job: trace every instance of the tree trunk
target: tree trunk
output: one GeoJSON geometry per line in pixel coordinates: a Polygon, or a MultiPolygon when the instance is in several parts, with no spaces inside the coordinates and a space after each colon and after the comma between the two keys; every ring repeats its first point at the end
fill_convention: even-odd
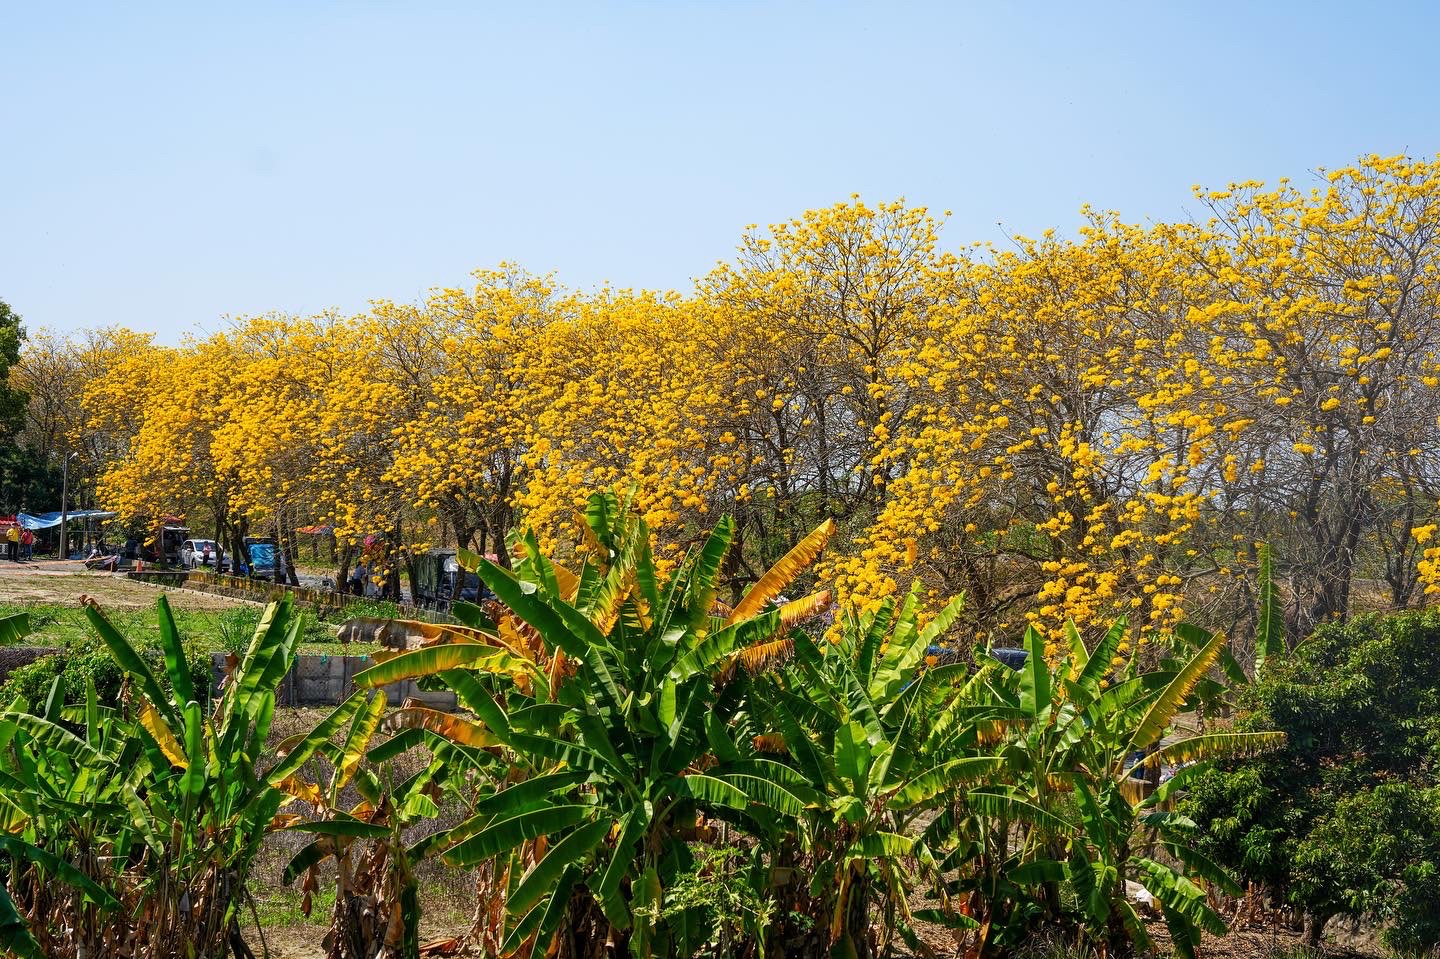
{"type": "Polygon", "coordinates": [[[283,555],[285,559],[285,574],[290,585],[296,587],[300,586],[296,566],[298,548],[292,535],[282,541],[283,547],[283,555]]]}
{"type": "Polygon", "coordinates": [[[1331,916],[1327,914],[1310,912],[1306,911],[1303,938],[1304,944],[1312,949],[1320,946],[1324,930],[1331,916]]]}
{"type": "Polygon", "coordinates": [[[249,558],[246,554],[244,544],[245,530],[242,522],[233,522],[229,524],[228,532],[231,546],[231,573],[236,576],[242,575],[241,570],[242,564],[248,566],[249,558]]]}
{"type": "Polygon", "coordinates": [[[273,530],[274,546],[272,578],[275,585],[282,585],[284,581],[284,570],[285,560],[281,530],[281,525],[278,514],[272,525],[273,530]]]}
{"type": "Polygon", "coordinates": [[[348,592],[349,574],[355,558],[356,550],[352,544],[347,543],[339,551],[336,567],[336,574],[337,592],[348,592]]]}
{"type": "Polygon", "coordinates": [[[411,551],[406,550],[404,556],[405,568],[410,590],[410,595],[412,604],[418,605],[419,592],[418,587],[418,571],[415,556],[411,551]]]}
{"type": "Polygon", "coordinates": [[[401,522],[397,520],[386,545],[386,565],[387,569],[386,586],[386,598],[398,604],[402,602],[403,598],[400,579],[401,571],[401,560],[400,553],[403,542],[403,528],[401,522]]]}

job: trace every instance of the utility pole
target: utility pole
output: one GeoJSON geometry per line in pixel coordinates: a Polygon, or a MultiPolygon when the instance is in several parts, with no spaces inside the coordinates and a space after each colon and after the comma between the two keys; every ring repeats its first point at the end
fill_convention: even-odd
{"type": "Polygon", "coordinates": [[[60,546],[60,554],[59,559],[63,560],[67,558],[68,552],[68,464],[78,453],[71,452],[62,461],[62,504],[59,542],[60,546]]]}

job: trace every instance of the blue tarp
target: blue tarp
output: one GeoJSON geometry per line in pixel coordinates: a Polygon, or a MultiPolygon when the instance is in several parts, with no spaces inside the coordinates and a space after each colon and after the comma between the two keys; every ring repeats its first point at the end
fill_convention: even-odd
{"type": "Polygon", "coordinates": [[[275,568],[275,546],[271,543],[250,543],[248,547],[250,565],[253,571],[273,572],[275,568]]]}
{"type": "MultiPolygon", "coordinates": [[[[18,524],[22,527],[33,531],[54,528],[60,526],[62,514],[58,512],[34,514],[19,513],[17,517],[18,524]]],[[[117,513],[94,510],[70,511],[66,518],[67,523],[78,520],[95,519],[111,519],[116,517],[117,513]]]]}

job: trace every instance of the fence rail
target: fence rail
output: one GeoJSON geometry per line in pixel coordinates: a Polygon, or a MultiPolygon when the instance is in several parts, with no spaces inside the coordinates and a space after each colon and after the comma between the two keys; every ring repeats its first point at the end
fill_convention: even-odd
{"type": "MultiPolygon", "coordinates": [[[[142,582],[189,589],[258,602],[274,602],[290,594],[298,604],[310,607],[322,615],[341,611],[353,604],[374,601],[343,592],[277,583],[272,581],[197,570],[143,570],[126,572],[127,577],[142,582]]],[[[436,611],[408,604],[396,603],[397,614],[402,618],[437,619],[436,611]]]]}

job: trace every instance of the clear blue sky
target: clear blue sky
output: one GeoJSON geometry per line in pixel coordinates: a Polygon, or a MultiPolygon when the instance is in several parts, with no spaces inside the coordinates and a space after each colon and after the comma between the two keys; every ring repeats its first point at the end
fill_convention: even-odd
{"type": "Polygon", "coordinates": [[[770,223],[858,193],[954,210],[945,238],[953,244],[1052,226],[1071,231],[1081,202],[1122,210],[1132,220],[1185,216],[1191,184],[1294,175],[1373,151],[1434,155],[1440,148],[1440,74],[1432,45],[1440,31],[1440,4],[1424,2],[944,3],[270,3],[236,4],[0,3],[0,293],[32,326],[71,329],[115,323],[158,332],[163,340],[221,325],[224,314],[363,308],[369,298],[415,299],[433,285],[462,283],[471,269],[509,259],[583,289],[599,283],[680,289],[732,252],[745,223],[770,223]]]}

